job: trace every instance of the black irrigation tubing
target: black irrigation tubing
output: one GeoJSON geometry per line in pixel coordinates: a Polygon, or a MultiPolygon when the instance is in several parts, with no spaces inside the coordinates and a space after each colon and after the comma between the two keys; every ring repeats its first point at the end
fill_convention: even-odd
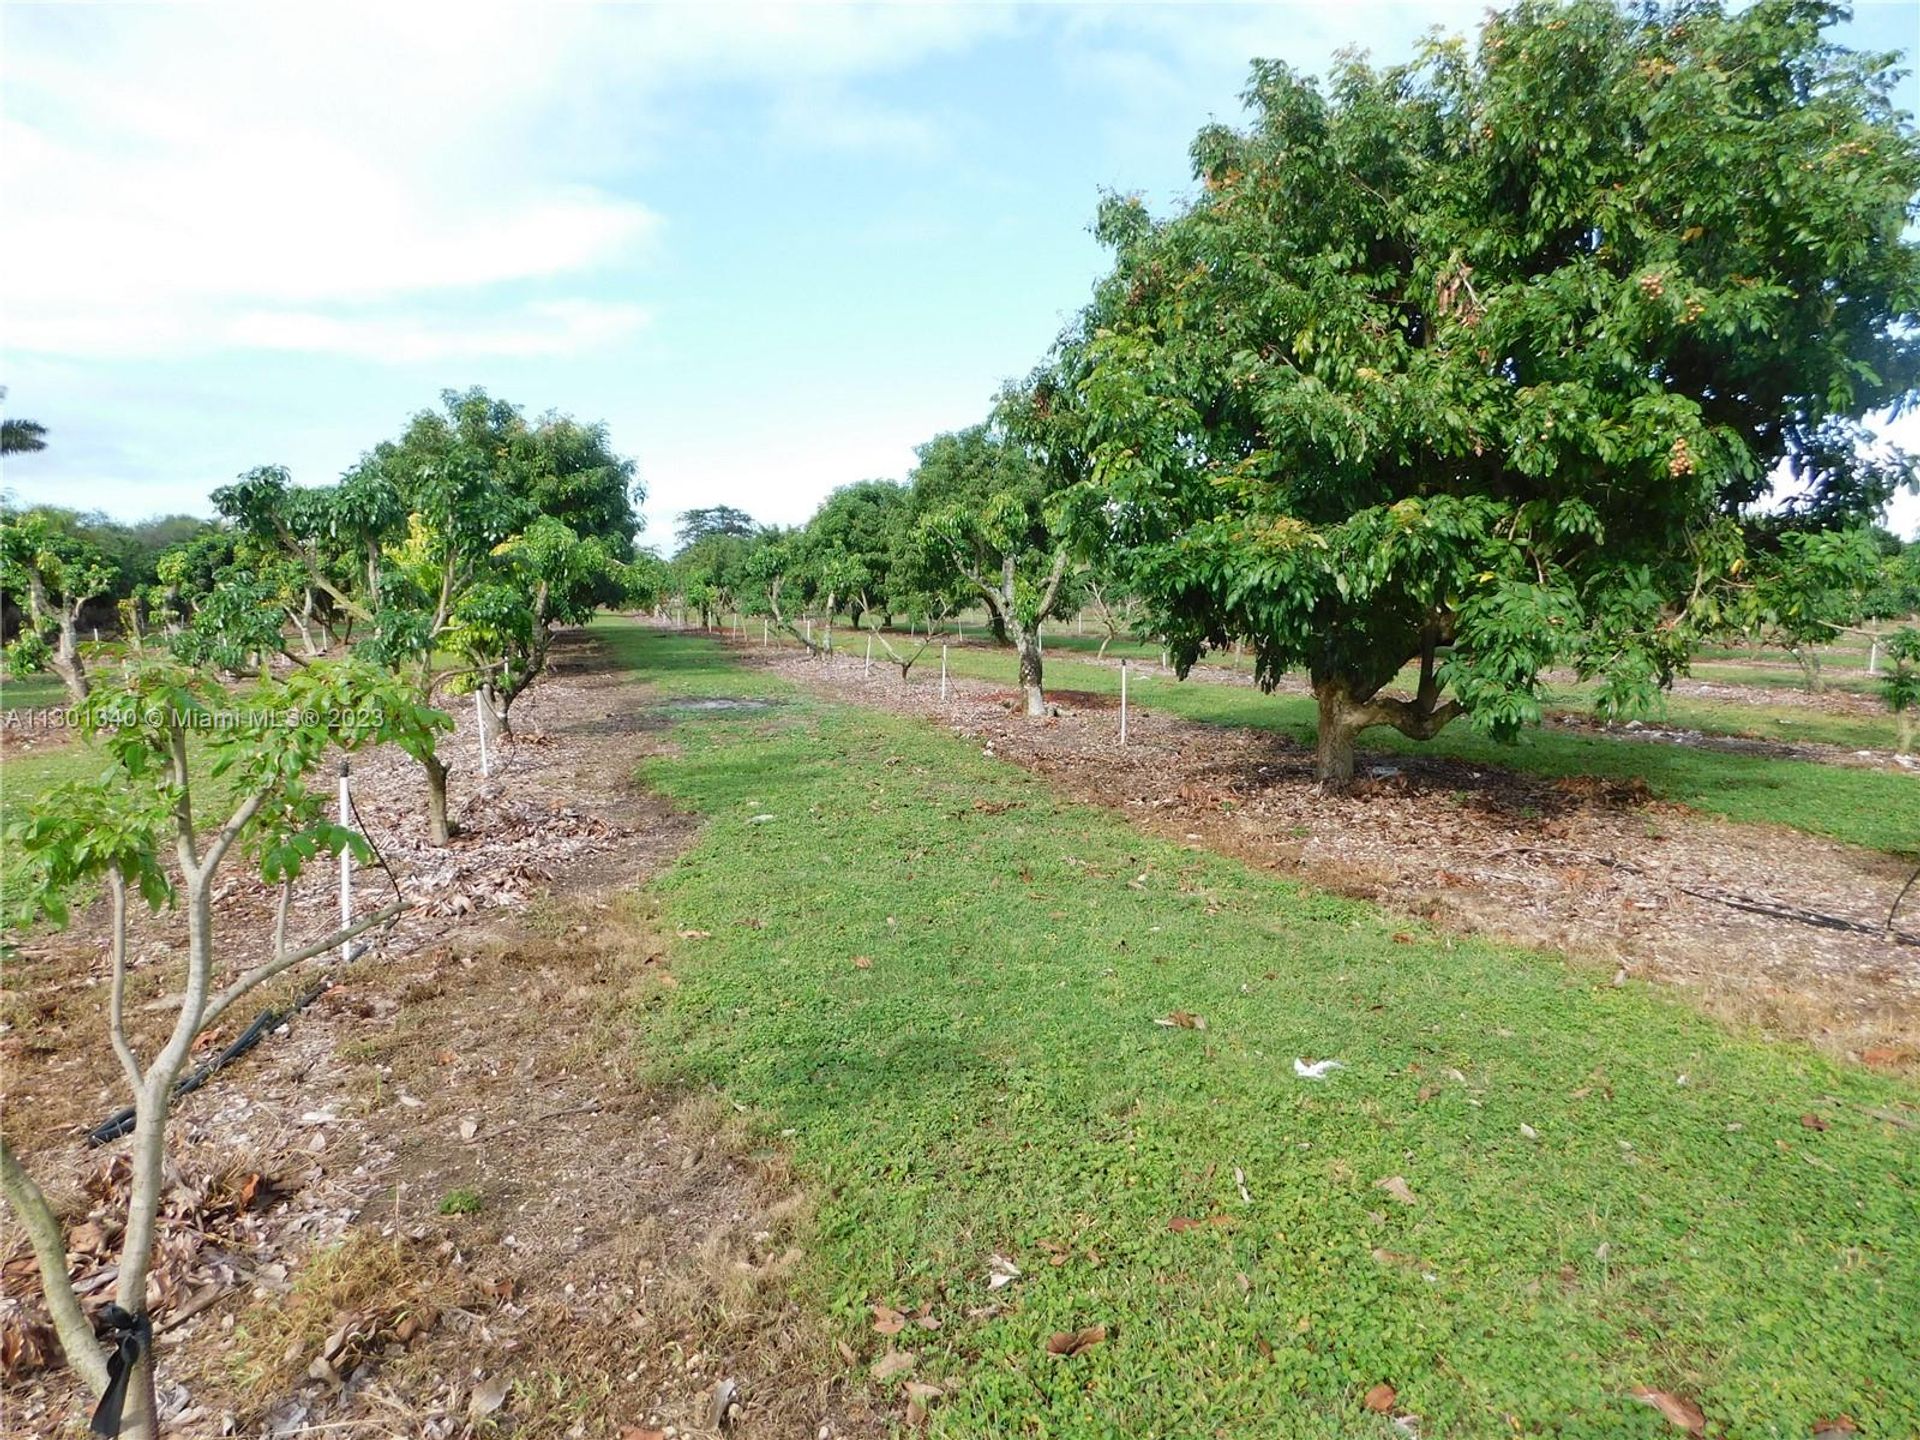
{"type": "MultiPolygon", "coordinates": [[[[331,976],[316,981],[289,1005],[281,1009],[267,1008],[238,1038],[175,1085],[172,1097],[176,1100],[199,1089],[221,1070],[253,1049],[266,1034],[309,1005],[332,984],[331,976]]],[[[127,1107],[108,1118],[87,1135],[86,1144],[94,1149],[132,1132],[137,1114],[133,1107],[127,1107]]],[[[363,944],[351,953],[355,957],[368,947],[363,944]]]]}
{"type": "MultiPolygon", "coordinates": [[[[307,1008],[336,982],[331,971],[320,976],[285,1007],[264,1009],[238,1038],[175,1085],[172,1097],[175,1101],[201,1088],[219,1072],[254,1049],[266,1035],[307,1008]]],[[[86,1135],[86,1146],[94,1149],[127,1135],[135,1126],[136,1110],[128,1106],[107,1118],[86,1135]]],[[[399,882],[349,793],[349,807],[379,865],[386,874],[397,898],[402,897],[399,882]]],[[[367,938],[350,947],[345,963],[351,964],[371,948],[373,941],[367,938]]],[[[397,913],[382,929],[388,929],[399,918],[397,913]]]]}
{"type": "Polygon", "coordinates": [[[1895,917],[1906,896],[1920,878],[1920,867],[1916,867],[1903,886],[1890,907],[1883,927],[1888,931],[1892,932],[1895,917]]]}
{"type": "MultiPolygon", "coordinates": [[[[1690,896],[1754,914],[1828,930],[1876,936],[1888,935],[1896,945],[1920,947],[1920,936],[1892,928],[1894,917],[1907,893],[1920,878],[1920,869],[1904,885],[1884,923],[1871,924],[1763,898],[1756,898],[1725,891],[1675,884],[1674,889],[1690,896]]],[[[1581,859],[1638,876],[1649,877],[1649,872],[1628,862],[1601,855],[1581,854],[1581,859]]],[[[1513,849],[1540,851],[1540,847],[1518,846],[1513,849]]]]}
{"type": "Polygon", "coordinates": [[[1682,886],[1676,886],[1683,893],[1750,913],[1794,922],[1816,928],[1874,936],[1889,935],[1895,944],[1920,947],[1920,936],[1892,929],[1890,924],[1869,924],[1774,901],[1713,890],[1682,886]]]}

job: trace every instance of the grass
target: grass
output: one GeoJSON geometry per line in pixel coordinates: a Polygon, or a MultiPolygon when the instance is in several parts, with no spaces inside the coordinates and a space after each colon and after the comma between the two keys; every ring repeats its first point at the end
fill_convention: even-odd
{"type": "MultiPolygon", "coordinates": [[[[1379,728],[1360,738],[1361,759],[1429,754],[1551,777],[1582,775],[1643,779],[1656,797],[1739,822],[1776,824],[1898,854],[1920,853],[1920,781],[1906,774],[1728,753],[1701,748],[1539,729],[1526,732],[1512,745],[1499,744],[1457,724],[1424,745],[1379,728]]],[[[1175,681],[1170,675],[1135,676],[1130,703],[1207,723],[1268,729],[1311,747],[1316,713],[1310,697],[1280,693],[1266,695],[1251,687],[1175,681]]],[[[1045,678],[1051,687],[1118,693],[1118,669],[1055,657],[1048,659],[1045,678]]],[[[1012,686],[1016,676],[1012,653],[971,646],[949,652],[952,672],[1012,686]]]]}
{"type": "Polygon", "coordinates": [[[892,1345],[918,1354],[912,1377],[945,1386],[930,1423],[935,1436],[1395,1436],[1361,1397],[1388,1382],[1428,1436],[1657,1436],[1673,1432],[1630,1392],[1644,1385],[1696,1398],[1717,1434],[1805,1436],[1816,1419],[1847,1412],[1867,1434],[1905,1433],[1920,1412],[1911,1320],[1920,1284],[1920,1145],[1871,1111],[1914,1104],[1902,1084],[1724,1030],[1662,994],[1515,948],[1397,928],[1375,910],[1136,833],[1106,811],[1063,803],[1039,780],[924,722],[810,701],[703,640],[610,624],[595,629],[666,696],[762,695],[778,706],[682,719],[645,780],[706,819],[699,841],[653,888],[676,982],[635,1006],[636,1050],[661,1076],[713,1082],[780,1138],[819,1209],[806,1291],[868,1360],[892,1345]],[[869,1304],[931,1308],[943,1327],[884,1339],[869,1330],[869,1304]],[[1048,1356],[1048,1337],[1101,1323],[1109,1337],[1070,1359],[1048,1356]],[[1295,1078],[1293,1058],[1338,1057],[1347,1067],[1320,1084],[1295,1078]],[[985,1283],[996,1251],[1024,1273],[1004,1290],[985,1283]],[[1204,1031],[1153,1024],[1176,1009],[1205,1017],[1204,1031]],[[1397,1175],[1411,1188],[1409,1207],[1376,1186],[1397,1175]]]}
{"type": "Polygon", "coordinates": [[[16,677],[11,676],[0,678],[0,710],[50,708],[63,706],[67,703],[65,687],[59,678],[51,673],[39,672],[16,677]]]}

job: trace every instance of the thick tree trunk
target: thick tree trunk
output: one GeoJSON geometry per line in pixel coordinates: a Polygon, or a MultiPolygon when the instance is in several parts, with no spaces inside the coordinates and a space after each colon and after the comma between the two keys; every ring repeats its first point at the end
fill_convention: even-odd
{"type": "Polygon", "coordinates": [[[431,845],[443,847],[449,843],[452,833],[448,815],[447,782],[449,769],[435,754],[429,753],[421,762],[428,780],[428,815],[431,845]]]}
{"type": "Polygon", "coordinates": [[[1315,759],[1315,779],[1322,787],[1334,790],[1344,789],[1352,783],[1355,773],[1356,708],[1347,685],[1337,681],[1316,683],[1315,690],[1318,707],[1315,759]]]}
{"type": "Polygon", "coordinates": [[[1043,663],[1037,633],[1023,628],[1018,634],[1019,679],[1025,698],[1025,713],[1030,717],[1042,716],[1045,712],[1045,703],[1042,685],[1043,663]]]}

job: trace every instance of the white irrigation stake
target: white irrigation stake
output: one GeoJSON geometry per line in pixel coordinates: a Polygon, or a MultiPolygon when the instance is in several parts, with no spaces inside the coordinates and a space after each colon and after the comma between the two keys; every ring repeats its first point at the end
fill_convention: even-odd
{"type": "Polygon", "coordinates": [[[865,672],[869,677],[872,673],[873,655],[873,638],[871,633],[867,636],[865,662],[865,672]]]}
{"type": "Polygon", "coordinates": [[[763,649],[768,648],[770,641],[770,624],[768,620],[763,617],[763,649]]]}
{"type": "Polygon", "coordinates": [[[99,642],[99,633],[97,625],[92,627],[92,642],[97,645],[99,642]]]}
{"type": "MultiPolygon", "coordinates": [[[[351,851],[344,846],[339,853],[339,898],[340,924],[343,929],[351,926],[353,917],[352,866],[351,851]]],[[[338,815],[340,827],[351,828],[352,804],[350,795],[349,762],[343,758],[340,763],[338,782],[338,815]]],[[[340,956],[343,964],[351,959],[351,941],[341,941],[340,956]]]]}
{"type": "Polygon", "coordinates": [[[948,646],[943,643],[941,651],[941,681],[940,698],[943,703],[948,699],[948,646]]]}
{"type": "Polygon", "coordinates": [[[1123,657],[1120,668],[1120,694],[1119,745],[1126,746],[1128,737],[1128,683],[1129,669],[1127,660],[1123,657]]]}
{"type": "Polygon", "coordinates": [[[486,706],[482,689],[478,688],[474,691],[475,708],[480,750],[480,767],[483,778],[490,776],[490,759],[488,741],[488,726],[485,712],[486,706]]]}

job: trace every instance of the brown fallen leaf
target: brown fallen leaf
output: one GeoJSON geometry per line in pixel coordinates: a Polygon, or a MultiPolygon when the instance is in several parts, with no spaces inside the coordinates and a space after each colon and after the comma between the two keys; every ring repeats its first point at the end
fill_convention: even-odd
{"type": "Polygon", "coordinates": [[[664,1429],[636,1426],[623,1426],[620,1431],[620,1440],[665,1440],[665,1433],[664,1429]]]}
{"type": "Polygon", "coordinates": [[[1401,1204],[1411,1206],[1416,1205],[1418,1201],[1404,1177],[1395,1175],[1376,1182],[1376,1187],[1384,1191],[1401,1204]]]}
{"type": "Polygon", "coordinates": [[[703,940],[711,937],[711,932],[697,929],[682,929],[677,932],[679,938],[686,940],[703,940]]]}
{"type": "Polygon", "coordinates": [[[1107,1326],[1102,1322],[1077,1331],[1056,1333],[1049,1340],[1046,1347],[1049,1354],[1058,1357],[1072,1357],[1095,1345],[1104,1342],[1108,1334],[1107,1326]]]}
{"type": "Polygon", "coordinates": [[[889,1336],[900,1333],[906,1326],[906,1317],[899,1311],[886,1306],[876,1304],[868,1306],[874,1318],[873,1328],[876,1333],[889,1336]]]}
{"type": "Polygon", "coordinates": [[[502,1409],[510,1392],[511,1383],[506,1376],[496,1376],[475,1387],[468,1406],[469,1414],[476,1418],[482,1418],[502,1409]]]}
{"type": "Polygon", "coordinates": [[[1858,1433],[1858,1426],[1849,1415],[1843,1413],[1832,1417],[1816,1420],[1811,1428],[1815,1440],[1845,1440],[1845,1437],[1858,1433]]]}
{"type": "Polygon", "coordinates": [[[1896,1068],[1913,1057],[1911,1052],[1895,1046],[1870,1046],[1861,1052],[1861,1061],[1869,1067],[1887,1069],[1896,1068]]]}
{"type": "Polygon", "coordinates": [[[1801,1115],[1799,1123],[1805,1128],[1817,1131],[1826,1131],[1829,1127],[1828,1122],[1822,1117],[1812,1112],[1801,1115]]]}
{"type": "Polygon", "coordinates": [[[1189,1029],[1203,1031],[1207,1028],[1205,1018],[1179,1008],[1165,1016],[1156,1018],[1154,1023],[1160,1027],[1189,1029]]]}
{"type": "Polygon", "coordinates": [[[870,1376],[874,1381],[883,1381],[912,1369],[917,1362],[916,1353],[894,1350],[890,1350],[868,1368],[870,1376]]]}
{"type": "Polygon", "coordinates": [[[908,1396],[907,1420],[910,1425],[923,1426],[927,1421],[927,1406],[932,1401],[940,1398],[945,1394],[941,1388],[924,1382],[910,1381],[904,1387],[908,1396]]]}
{"type": "Polygon", "coordinates": [[[1368,1410],[1382,1414],[1389,1413],[1393,1408],[1398,1398],[1396,1389],[1390,1384],[1382,1382],[1370,1388],[1363,1399],[1363,1403],[1368,1410]]]}
{"type": "Polygon", "coordinates": [[[91,1256],[106,1254],[107,1241],[104,1229],[99,1220],[90,1220],[73,1227],[67,1233],[67,1250],[70,1256],[91,1256]]]}
{"type": "Polygon", "coordinates": [[[836,1348],[845,1362],[850,1365],[857,1363],[857,1355],[845,1341],[835,1340],[836,1348]]]}
{"type": "Polygon", "coordinates": [[[854,968],[866,970],[871,969],[873,963],[870,957],[863,954],[852,957],[852,963],[854,968]]]}
{"type": "Polygon", "coordinates": [[[1666,1392],[1649,1388],[1638,1388],[1633,1393],[1635,1398],[1655,1408],[1674,1426],[1690,1433],[1698,1434],[1705,1430],[1706,1418],[1697,1404],[1685,1398],[1666,1392]]]}

